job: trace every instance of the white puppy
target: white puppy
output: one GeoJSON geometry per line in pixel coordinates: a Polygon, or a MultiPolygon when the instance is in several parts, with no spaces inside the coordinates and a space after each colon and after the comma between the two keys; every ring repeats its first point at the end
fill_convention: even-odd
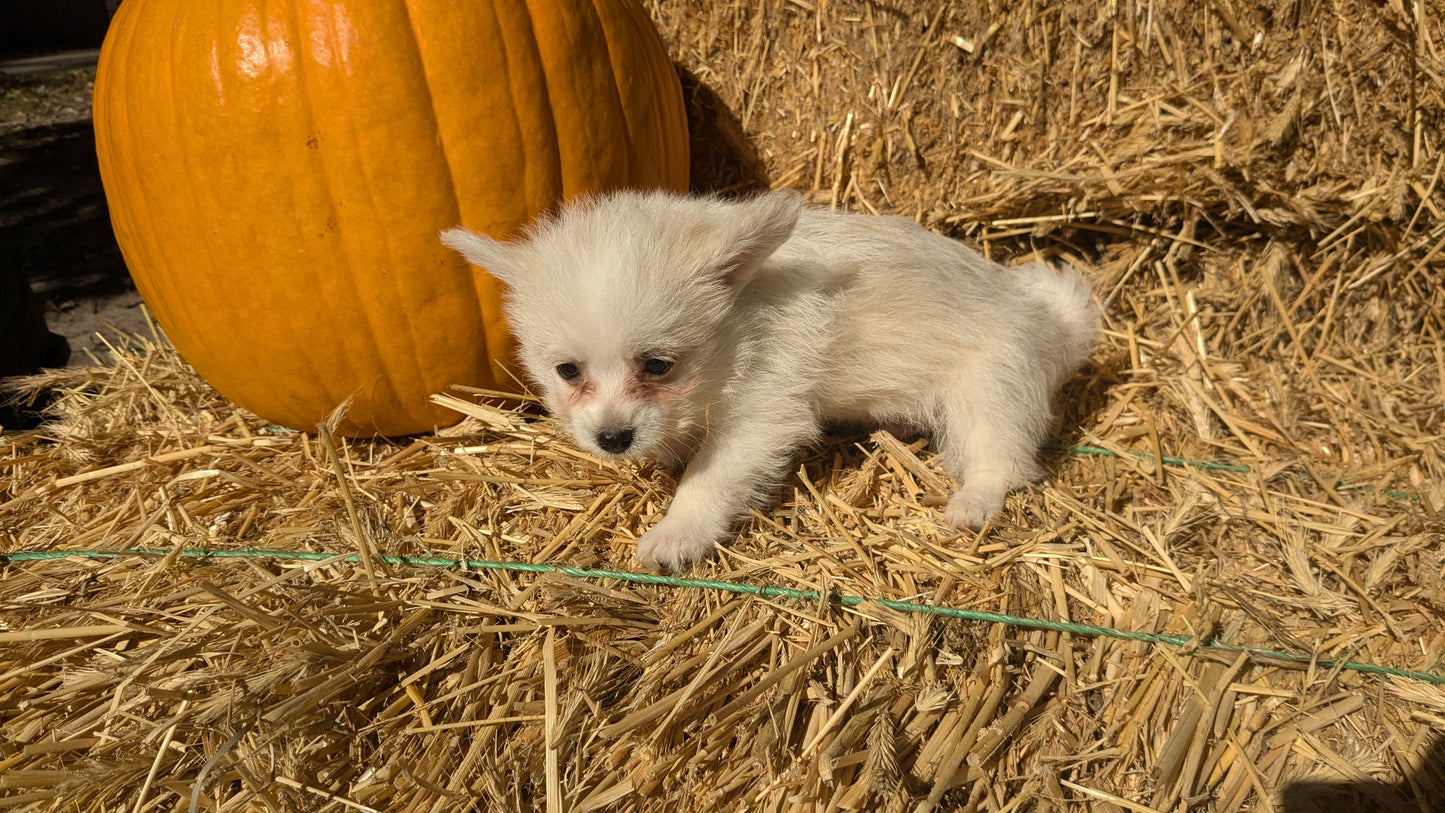
{"type": "Polygon", "coordinates": [[[902,425],[931,432],[942,467],[960,483],[943,516],[952,526],[976,528],[1001,509],[1006,491],[1042,475],[1034,456],[1051,423],[1050,395],[1086,358],[1098,332],[1087,280],[1072,269],[1060,275],[1041,263],[1006,269],[906,218],[844,214],[802,206],[798,193],[780,190],[741,202],[624,191],[573,205],[531,227],[525,239],[502,243],[457,227],[443,233],[442,240],[508,286],[507,311],[524,367],[548,406],[584,450],[606,458],[650,458],[686,467],[668,512],[638,543],[635,557],[645,565],[677,570],[706,555],[749,510],[774,494],[800,448],[815,441],[829,424],[902,425]]]}

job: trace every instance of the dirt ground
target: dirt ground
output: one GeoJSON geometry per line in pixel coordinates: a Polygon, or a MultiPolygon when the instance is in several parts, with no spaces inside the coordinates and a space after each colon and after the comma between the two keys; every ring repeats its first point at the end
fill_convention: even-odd
{"type": "Polygon", "coordinates": [[[26,279],[50,329],[68,340],[70,365],[87,362],[87,353],[105,349],[99,334],[149,331],[140,298],[130,279],[115,242],[97,168],[90,113],[96,51],[80,51],[26,59],[0,59],[0,188],[6,191],[0,202],[0,280],[26,279]]]}

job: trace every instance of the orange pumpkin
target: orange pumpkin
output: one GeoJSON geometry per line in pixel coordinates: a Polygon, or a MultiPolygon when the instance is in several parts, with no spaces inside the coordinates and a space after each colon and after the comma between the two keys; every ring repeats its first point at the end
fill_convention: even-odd
{"type": "Polygon", "coordinates": [[[428,403],[428,396],[455,384],[514,390],[510,339],[501,313],[499,284],[440,245],[438,231],[458,223],[504,238],[563,198],[626,185],[686,190],[688,180],[686,123],[678,77],[651,22],[634,0],[234,0],[126,0],[120,7],[102,49],[93,98],[99,164],[117,239],[142,296],[179,352],[223,394],[271,422],[310,431],[344,400],[353,399],[342,432],[391,435],[429,430],[459,417],[428,403]]]}

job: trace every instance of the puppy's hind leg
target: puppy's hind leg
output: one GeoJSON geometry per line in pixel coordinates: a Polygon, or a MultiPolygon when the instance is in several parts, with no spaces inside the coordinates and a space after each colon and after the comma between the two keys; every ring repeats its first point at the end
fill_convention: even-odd
{"type": "Polygon", "coordinates": [[[1043,476],[1035,459],[1037,448],[1050,421],[1048,395],[1041,381],[1031,381],[1017,370],[994,370],[961,376],[939,396],[938,439],[942,466],[960,483],[945,509],[945,521],[955,527],[977,529],[1001,510],[1008,490],[1043,476]]]}

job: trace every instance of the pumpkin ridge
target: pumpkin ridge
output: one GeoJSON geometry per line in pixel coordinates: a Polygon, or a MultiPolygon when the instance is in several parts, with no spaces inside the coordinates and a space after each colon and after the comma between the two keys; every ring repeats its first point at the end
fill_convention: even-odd
{"type": "Polygon", "coordinates": [[[617,4],[602,0],[611,7],[605,13],[599,0],[591,0],[590,6],[603,42],[603,50],[607,55],[607,64],[618,81],[608,82],[612,108],[626,135],[622,142],[628,146],[621,154],[623,158],[623,177],[631,179],[631,185],[639,185],[639,175],[646,175],[646,169],[639,173],[637,169],[646,167],[646,157],[639,161],[639,151],[637,147],[637,132],[627,111],[627,95],[622,86],[636,80],[637,66],[628,64],[621,58],[613,44],[613,37],[630,35],[633,22],[626,13],[618,14],[617,4]]]}
{"type": "MultiPolygon", "coordinates": [[[[528,99],[522,96],[514,82],[508,82],[509,94],[514,109],[522,109],[525,104],[539,102],[538,107],[546,112],[547,144],[555,146],[555,149],[538,150],[523,137],[521,147],[523,155],[523,182],[529,204],[537,200],[531,182],[538,170],[527,171],[533,167],[533,157],[543,152],[550,166],[541,171],[542,177],[555,178],[559,181],[556,185],[564,197],[567,193],[568,172],[565,156],[560,146],[562,133],[558,124],[558,112],[545,53],[537,29],[538,14],[530,1],[525,3],[526,13],[521,16],[526,28],[526,35],[521,42],[531,63],[535,65],[538,85],[534,90],[536,96],[528,99]]],[[[519,223],[517,229],[528,227],[538,213],[532,213],[527,222],[519,223]]],[[[503,49],[507,49],[512,39],[504,36],[501,40],[503,49]]],[[[506,59],[509,68],[512,63],[512,52],[508,49],[506,59]]],[[[494,235],[511,240],[515,234],[494,235]]],[[[550,0],[545,7],[550,10],[550,0]]]]}
{"type": "Polygon", "coordinates": [[[581,106],[564,91],[581,92],[574,84],[564,81],[554,82],[554,72],[564,70],[568,60],[556,57],[548,48],[566,38],[558,34],[567,34],[567,11],[558,12],[551,6],[551,0],[542,0],[543,11],[536,11],[535,0],[528,0],[527,5],[534,35],[527,41],[534,44],[538,62],[541,67],[539,77],[546,100],[544,106],[549,111],[550,142],[557,145],[556,158],[560,168],[559,174],[563,180],[560,198],[553,205],[581,196],[595,193],[598,184],[590,172],[584,171],[581,177],[576,177],[565,169],[585,165],[577,156],[593,154],[592,146],[587,143],[597,122],[589,121],[575,132],[569,132],[565,125],[567,109],[581,106]],[[538,35],[539,21],[549,22],[549,28],[538,35]],[[560,92],[553,92],[555,84],[560,92]]]}
{"type": "MultiPolygon", "coordinates": [[[[316,133],[320,131],[315,113],[309,71],[313,64],[308,49],[313,41],[306,34],[297,4],[285,3],[287,30],[294,39],[295,59],[293,63],[298,94],[303,101],[301,108],[304,112],[302,131],[316,133]]],[[[333,376],[326,375],[324,369],[318,365],[311,347],[307,347],[294,355],[299,367],[304,368],[310,380],[316,382],[328,406],[327,414],[318,420],[317,424],[329,418],[332,410],[358,394],[339,392],[332,387],[333,376]]],[[[339,228],[335,199],[331,192],[330,179],[325,170],[324,150],[318,148],[310,161],[322,170],[311,175],[320,179],[324,189],[324,197],[339,228]]],[[[289,403],[295,396],[272,384],[267,389],[272,395],[273,402],[289,403]]],[[[287,189],[291,211],[299,214],[303,208],[298,196],[298,187],[292,186],[287,189]]],[[[350,379],[358,378],[348,353],[336,354],[346,366],[350,379]]],[[[328,297],[317,297],[310,305],[322,308],[328,297]]],[[[338,243],[345,244],[338,234],[338,243]]],[[[271,378],[263,376],[270,385],[271,378]]]]}
{"type": "MultiPolygon", "coordinates": [[[[603,47],[606,52],[608,63],[616,77],[616,82],[609,83],[612,90],[612,98],[619,118],[626,132],[625,142],[628,146],[624,153],[624,172],[626,177],[636,180],[635,166],[646,164],[646,158],[639,162],[637,143],[638,133],[628,112],[623,84],[635,80],[613,46],[614,29],[618,21],[613,20],[611,25],[596,0],[592,0],[590,4],[602,34],[603,47]]],[[[630,27],[634,21],[630,19],[626,19],[622,28],[630,27]]]]}
{"type": "MultiPolygon", "coordinates": [[[[434,224],[437,231],[461,223],[461,194],[458,186],[454,161],[448,146],[449,130],[444,127],[437,107],[436,92],[432,79],[432,62],[428,58],[411,4],[407,2],[404,6],[412,44],[422,68],[422,85],[425,89],[427,98],[424,107],[437,138],[437,146],[450,194],[449,222],[434,224]]],[[[426,344],[417,333],[416,328],[408,314],[403,313],[412,340],[411,355],[415,369],[423,371],[423,388],[429,393],[440,393],[453,384],[470,382],[438,381],[426,359],[419,351],[426,344]]],[[[454,295],[471,294],[464,306],[478,313],[484,312],[479,291],[474,280],[472,285],[459,287],[454,295]]],[[[496,354],[489,344],[486,332],[482,331],[479,347],[468,349],[472,352],[479,353],[490,359],[496,354]]],[[[453,266],[463,263],[451,253],[443,254],[453,266]]],[[[470,276],[475,273],[468,267],[462,271],[470,276]]]]}
{"type": "MultiPolygon", "coordinates": [[[[642,9],[624,5],[619,8],[614,6],[611,10],[619,24],[610,29],[607,44],[609,59],[620,76],[627,76],[627,87],[618,82],[619,105],[629,133],[629,157],[648,187],[657,186],[674,159],[669,149],[650,155],[645,153],[635,145],[645,142],[663,143],[663,119],[666,106],[662,101],[669,95],[664,87],[663,70],[651,65],[644,71],[634,70],[623,73],[628,54],[652,50],[655,44],[644,26],[651,25],[650,19],[642,9]],[[636,105],[628,104],[628,99],[644,94],[657,100],[654,104],[639,110],[636,105]]],[[[658,58],[671,69],[671,61],[664,47],[658,54],[658,58]]]]}
{"type": "MultiPolygon", "coordinates": [[[[123,98],[129,89],[142,83],[140,66],[147,65],[148,59],[132,60],[125,58],[134,47],[129,36],[107,41],[100,58],[100,65],[115,66],[109,70],[98,69],[93,102],[98,162],[108,170],[109,178],[103,176],[102,180],[109,196],[119,194],[119,189],[132,190],[131,195],[145,199],[150,197],[150,185],[143,180],[146,176],[125,144],[133,130],[134,111],[122,104],[112,105],[104,103],[113,96],[123,98]],[[102,100],[100,104],[94,104],[94,99],[102,100]]],[[[127,267],[143,265],[161,239],[155,219],[137,216],[129,207],[112,205],[109,209],[111,221],[127,267]]],[[[136,279],[136,285],[163,331],[178,308],[171,306],[174,291],[157,281],[149,279],[136,279]]],[[[113,25],[118,31],[133,31],[142,12],[133,8],[119,11],[113,25]]]]}
{"type": "MultiPolygon", "coordinates": [[[[266,340],[255,333],[254,310],[259,304],[234,290],[242,287],[233,273],[225,274],[210,246],[192,253],[172,273],[142,276],[157,284],[146,286],[162,325],[170,325],[169,338],[194,367],[215,369],[212,361],[227,357],[226,341],[254,342],[266,340]],[[179,280],[188,278],[199,279],[198,288],[213,305],[219,293],[233,290],[225,310],[189,308],[179,280]]],[[[236,42],[222,39],[218,32],[227,30],[224,21],[229,18],[215,7],[215,20],[200,24],[189,20],[186,32],[175,31],[163,63],[170,104],[166,111],[177,136],[169,142],[180,146],[175,151],[187,180],[185,192],[190,199],[188,233],[170,236],[154,230],[145,254],[153,258],[168,241],[195,241],[193,232],[207,233],[216,216],[235,202],[218,198],[214,193],[202,199],[197,189],[212,191],[212,184],[196,181],[212,171],[203,167],[199,177],[193,156],[198,151],[188,146],[198,138],[184,115],[195,104],[181,104],[188,96],[176,82],[178,64],[186,64],[179,52],[188,42],[192,50],[217,52],[219,61],[228,66],[237,62],[236,42]]],[[[283,404],[284,416],[272,411],[267,419],[289,421],[294,414],[295,395],[277,381],[272,370],[254,366],[234,370],[229,367],[217,377],[221,384],[236,383],[251,394],[241,405],[249,408],[268,401],[283,404]]],[[[218,83],[205,98],[210,109],[237,108],[237,98],[245,95],[237,88],[223,85],[230,72],[222,71],[215,79],[218,83]]],[[[308,354],[296,354],[291,361],[301,363],[319,380],[323,380],[308,354]]],[[[271,303],[261,302],[273,315],[277,310],[271,303]]],[[[158,195],[153,190],[145,197],[154,203],[158,195]]],[[[223,258],[235,263],[236,258],[227,253],[223,258]]],[[[155,122],[154,114],[142,121],[155,122]]],[[[151,202],[147,208],[164,208],[151,202]]],[[[136,6],[143,11],[155,6],[136,6]]]]}
{"type": "MultiPolygon", "coordinates": [[[[550,108],[543,114],[531,95],[519,95],[519,88],[541,73],[540,54],[525,45],[534,39],[531,17],[515,3],[478,3],[469,39],[461,42],[450,37],[418,38],[437,136],[443,152],[456,210],[451,220],[437,228],[460,224],[505,239],[528,218],[540,199],[550,201],[561,184],[564,169],[550,145],[555,139],[550,108]],[[489,73],[484,80],[473,71],[459,74],[451,67],[458,62],[457,51],[481,41],[494,47],[486,62],[489,73]],[[505,88],[507,104],[488,105],[482,122],[478,120],[477,87],[505,88]],[[536,132],[537,119],[545,114],[547,125],[544,137],[530,138],[526,134],[536,132]],[[497,196],[497,188],[511,184],[514,191],[497,196]],[[472,167],[472,175],[462,175],[457,167],[472,167]]],[[[484,350],[486,385],[507,389],[507,368],[514,356],[509,329],[503,315],[502,284],[485,271],[475,269],[449,249],[441,251],[449,267],[466,279],[467,304],[483,316],[479,337],[468,349],[472,354],[484,350]]]]}
{"type": "MultiPolygon", "coordinates": [[[[163,115],[173,131],[165,143],[185,145],[190,139],[183,112],[183,92],[176,84],[174,66],[176,53],[184,47],[184,38],[196,29],[178,26],[173,28],[163,53],[156,56],[163,69],[166,88],[164,112],[154,108],[147,110],[145,120],[148,125],[155,126],[157,114],[163,115]]],[[[215,346],[209,339],[200,314],[182,304],[185,297],[173,284],[174,276],[167,275],[170,285],[159,286],[157,312],[158,318],[164,313],[163,328],[168,322],[196,356],[207,358],[216,356],[215,346]]],[[[175,153],[174,159],[179,161],[185,181],[184,185],[191,215],[198,218],[202,231],[207,220],[201,198],[196,191],[196,172],[189,149],[182,145],[175,153]]],[[[142,217],[151,236],[146,254],[153,254],[156,247],[178,236],[165,233],[155,219],[142,217]]],[[[207,279],[217,277],[219,270],[211,251],[196,252],[191,262],[203,268],[207,279]]],[[[141,177],[137,187],[147,191],[142,197],[153,200],[158,192],[141,177]]],[[[137,17],[145,13],[149,7],[140,4],[137,17]]],[[[147,65],[146,73],[156,69],[147,65]]],[[[182,273],[195,273],[189,269],[182,273]]]]}
{"type": "MultiPolygon", "coordinates": [[[[132,131],[131,123],[135,118],[125,105],[116,105],[116,111],[123,114],[123,121],[115,126],[97,127],[106,131],[106,137],[97,139],[98,157],[116,174],[124,177],[112,180],[113,186],[136,190],[132,194],[149,199],[149,186],[144,180],[145,174],[120,142],[132,131]]],[[[150,255],[149,247],[158,244],[160,239],[154,219],[136,216],[125,206],[111,206],[111,218],[114,227],[119,234],[134,235],[134,240],[120,240],[122,255],[128,265],[145,264],[140,255],[150,255]]],[[[123,60],[114,52],[125,47],[118,44],[113,48],[105,49],[101,58],[112,64],[119,60],[123,68],[115,81],[97,82],[96,93],[108,98],[113,94],[124,96],[125,90],[138,83],[138,65],[146,65],[146,60],[123,60]]],[[[137,281],[137,288],[150,297],[147,301],[163,329],[176,309],[168,305],[172,298],[164,286],[149,280],[137,281]]],[[[118,10],[119,26],[125,26],[127,31],[134,29],[141,10],[126,9],[134,13],[121,15],[118,10]]],[[[103,104],[106,113],[100,117],[100,122],[108,122],[112,106],[103,104]]],[[[128,36],[119,42],[130,43],[128,36]]]]}
{"type": "MultiPolygon", "coordinates": [[[[651,51],[650,61],[659,61],[666,69],[660,70],[654,65],[647,73],[651,80],[651,95],[656,103],[644,113],[653,124],[648,133],[663,146],[663,152],[649,174],[651,184],[666,188],[671,177],[680,170],[683,178],[682,191],[686,191],[690,183],[690,158],[688,137],[679,140],[666,137],[669,130],[687,133],[686,102],[683,96],[678,67],[670,55],[652,18],[639,3],[624,4],[624,11],[632,22],[631,30],[635,38],[645,42],[638,43],[640,51],[651,51]]],[[[631,111],[631,106],[625,106],[625,110],[631,111]]]]}
{"type": "MultiPolygon", "coordinates": [[[[124,171],[131,168],[120,157],[126,153],[120,143],[130,131],[128,111],[118,106],[114,109],[104,101],[113,93],[112,86],[120,82],[119,76],[129,65],[120,61],[116,51],[123,47],[120,42],[129,42],[129,36],[119,35],[104,42],[99,59],[92,101],[98,163],[110,172],[102,175],[102,187],[114,187],[117,191],[111,194],[118,195],[120,189],[140,185],[132,180],[137,173],[124,171]],[[115,176],[123,173],[129,177],[124,180],[115,176]]],[[[110,205],[109,214],[122,254],[128,266],[135,264],[129,257],[136,250],[126,236],[139,232],[132,224],[134,217],[129,207],[110,205]]],[[[133,30],[134,13],[123,13],[118,9],[111,26],[116,32],[133,30]]],[[[147,287],[142,280],[136,280],[138,289],[143,290],[147,287]]]]}
{"type": "MultiPolygon", "coordinates": [[[[391,316],[374,311],[370,298],[362,298],[357,276],[348,275],[348,280],[357,294],[368,330],[366,331],[378,368],[370,381],[372,401],[377,401],[378,387],[384,386],[389,399],[409,418],[421,417],[421,412],[403,398],[397,380],[410,377],[406,365],[397,363],[403,358],[412,365],[424,388],[431,388],[430,369],[419,349],[425,344],[418,333],[415,314],[406,308],[390,310],[391,316]],[[402,349],[379,339],[378,321],[389,337],[405,338],[402,349]],[[405,331],[395,331],[398,321],[405,331]]],[[[381,235],[381,248],[376,260],[377,276],[371,281],[387,291],[383,298],[387,303],[411,301],[412,297],[405,295],[405,276],[411,272],[413,259],[396,250],[391,230],[381,227],[393,218],[386,205],[387,196],[376,188],[373,174],[365,170],[373,165],[377,157],[367,145],[366,135],[354,119],[348,117],[354,145],[368,202],[364,213],[381,235]]],[[[395,0],[407,22],[406,28],[416,64],[422,66],[424,76],[425,66],[411,21],[410,7],[406,0],[395,0]]],[[[399,62],[408,54],[393,53],[393,57],[399,62]]],[[[423,79],[421,83],[430,97],[430,85],[423,79]]],[[[392,158],[384,152],[380,157],[385,160],[392,158]]],[[[350,266],[360,268],[364,267],[353,261],[350,266]]],[[[367,387],[364,380],[357,388],[367,387]]]]}
{"type": "MultiPolygon", "coordinates": [[[[337,406],[364,393],[375,402],[379,393],[385,393],[389,401],[400,403],[401,399],[394,384],[377,328],[388,326],[386,318],[375,313],[370,305],[369,286],[364,286],[360,274],[343,274],[336,289],[343,291],[343,299],[353,305],[355,314],[366,327],[355,336],[358,346],[354,348],[333,345],[335,358],[344,360],[349,378],[354,384],[352,392],[327,396],[337,406]],[[364,366],[359,367],[351,361],[362,352],[368,354],[377,364],[378,370],[368,374],[364,366]]],[[[342,218],[338,217],[338,246],[345,260],[345,266],[369,271],[366,251],[357,249],[352,229],[343,224],[342,218]]],[[[319,177],[334,210],[338,210],[333,177],[347,174],[344,170],[338,171],[332,161],[323,158],[318,162],[323,166],[319,177]]],[[[372,185],[362,171],[359,186],[366,191],[370,211],[360,215],[375,214],[377,197],[372,185]]],[[[400,296],[386,269],[391,264],[380,261],[377,266],[388,283],[389,299],[399,302],[400,296]]],[[[354,154],[360,155],[358,132],[354,122],[349,122],[350,143],[346,146],[354,154]]],[[[325,307],[327,302],[317,302],[317,307],[325,307]]]]}
{"type": "MultiPolygon", "coordinates": [[[[387,194],[377,188],[375,174],[368,168],[385,165],[394,159],[385,147],[379,155],[354,117],[347,116],[345,121],[350,143],[340,153],[354,158],[357,183],[350,184],[364,193],[364,201],[345,221],[354,224],[360,222],[380,235],[374,268],[366,268],[367,250],[358,250],[353,230],[343,227],[339,231],[348,266],[363,271],[346,277],[365,325],[366,344],[377,369],[373,375],[356,374],[357,391],[367,390],[373,401],[381,402],[378,393],[415,423],[430,424],[437,422],[426,406],[404,401],[399,385],[404,381],[430,388],[434,365],[428,364],[420,349],[427,344],[419,333],[416,315],[406,308],[378,312],[374,304],[378,298],[384,303],[411,302],[416,298],[406,294],[409,289],[426,288],[425,282],[408,287],[405,278],[416,260],[398,251],[389,225],[397,213],[386,206],[387,194]],[[389,343],[378,339],[383,335],[397,340],[389,343]],[[416,363],[414,369],[407,369],[408,362],[416,363]]],[[[393,51],[387,57],[397,62],[408,60],[425,69],[425,62],[413,31],[408,27],[408,37],[413,47],[408,53],[393,51]]],[[[328,160],[323,171],[329,189],[335,189],[333,179],[340,175],[345,185],[345,169],[328,160]]],[[[405,2],[396,3],[410,26],[410,8],[405,2]]]]}
{"type": "MultiPolygon", "coordinates": [[[[315,45],[335,51],[334,17],[326,16],[323,41],[317,44],[295,5],[288,3],[288,24],[295,37],[297,58],[294,63],[297,90],[303,113],[303,131],[323,134],[315,108],[317,89],[313,70],[317,62],[310,48],[315,45]]],[[[317,344],[302,348],[292,360],[307,371],[320,390],[328,415],[337,407],[361,394],[366,385],[360,383],[349,392],[338,391],[333,386],[337,380],[361,381],[363,372],[353,362],[353,354],[344,346],[336,348],[337,337],[323,336],[321,341],[333,363],[341,366],[342,375],[329,374],[316,361],[317,344]]],[[[346,259],[345,267],[353,266],[355,254],[346,238],[347,231],[343,229],[332,181],[333,174],[327,158],[333,150],[317,148],[310,157],[317,171],[306,173],[314,180],[336,223],[336,245],[346,259]]],[[[331,275],[322,275],[322,293],[309,303],[310,307],[322,308],[339,299],[336,292],[349,289],[351,303],[362,302],[355,278],[345,274],[340,281],[331,275]]],[[[303,208],[295,187],[289,187],[287,196],[293,212],[299,215],[303,208]]],[[[373,321],[366,318],[367,328],[363,339],[377,355],[373,321]]],[[[292,399],[288,393],[274,391],[278,402],[287,403],[292,399]]],[[[323,64],[334,65],[337,57],[332,52],[323,64]]],[[[334,131],[326,130],[326,138],[334,138],[334,131]]],[[[366,308],[359,308],[364,316],[370,316],[366,308]]]]}
{"type": "MultiPolygon", "coordinates": [[[[299,131],[318,134],[321,129],[316,119],[314,86],[311,73],[315,64],[308,49],[314,42],[303,25],[301,13],[295,3],[282,3],[286,10],[286,30],[295,43],[292,67],[302,112],[299,131]]],[[[311,380],[317,383],[328,412],[314,422],[323,424],[340,405],[356,399],[364,388],[359,384],[350,391],[341,391],[333,386],[339,375],[327,374],[327,365],[318,363],[317,345],[313,344],[290,356],[290,361],[311,380]]],[[[332,194],[331,177],[327,167],[327,149],[318,149],[308,160],[320,171],[305,173],[321,182],[322,195],[333,218],[337,218],[337,202],[332,194]]],[[[338,349],[336,336],[324,336],[325,341],[315,343],[325,345],[329,364],[340,364],[345,371],[340,380],[361,380],[360,372],[353,363],[353,356],[342,347],[338,349]]],[[[302,305],[299,313],[289,312],[296,304],[289,302],[285,329],[298,332],[306,321],[305,309],[323,308],[336,297],[332,294],[313,298],[302,305]]],[[[274,403],[290,404],[296,396],[285,388],[274,386],[273,378],[263,374],[255,379],[265,381],[274,403]]],[[[298,185],[285,185],[289,211],[301,216],[307,207],[298,185]]],[[[344,239],[344,233],[338,228],[337,244],[348,259],[347,267],[351,266],[351,254],[344,239]]],[[[330,49],[335,41],[335,31],[331,30],[325,42],[330,49]]],[[[275,110],[268,113],[280,120],[285,111],[275,110]]],[[[329,29],[334,29],[334,18],[326,17],[329,29]]],[[[276,144],[276,150],[285,150],[285,144],[276,144]]],[[[342,427],[351,419],[342,415],[342,427]]],[[[334,64],[335,59],[332,55],[327,64],[334,64]]],[[[333,291],[342,286],[327,286],[333,291]]],[[[374,335],[367,331],[367,339],[374,335]]],[[[286,287],[293,283],[286,280],[286,287]]]]}

